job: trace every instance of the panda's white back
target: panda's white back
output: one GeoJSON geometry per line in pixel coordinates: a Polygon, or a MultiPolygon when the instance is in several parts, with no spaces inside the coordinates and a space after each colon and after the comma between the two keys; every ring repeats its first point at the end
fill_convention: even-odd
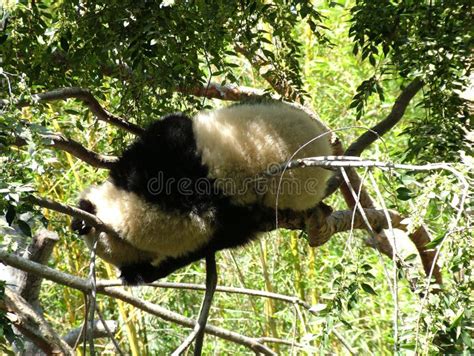
{"type": "MultiPolygon", "coordinates": [[[[319,139],[313,140],[327,131],[324,125],[301,110],[280,102],[269,102],[258,104],[241,104],[209,112],[201,112],[194,119],[193,125],[198,151],[202,157],[202,163],[207,166],[212,177],[222,179],[231,179],[235,191],[230,194],[234,203],[245,205],[260,202],[269,207],[275,207],[275,203],[279,177],[269,180],[258,188],[260,193],[255,192],[255,179],[272,166],[286,162],[306,143],[313,141],[298,152],[293,158],[332,155],[329,134],[323,135],[319,139]]],[[[278,207],[284,209],[303,210],[314,207],[323,197],[326,182],[330,175],[330,171],[320,168],[301,168],[288,171],[284,175],[278,200],[278,207]]]]}

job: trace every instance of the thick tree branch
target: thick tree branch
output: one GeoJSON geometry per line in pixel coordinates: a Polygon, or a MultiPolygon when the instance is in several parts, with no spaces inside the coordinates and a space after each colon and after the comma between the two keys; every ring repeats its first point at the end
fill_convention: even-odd
{"type": "MultiPolygon", "coordinates": [[[[227,85],[212,82],[206,86],[196,85],[198,86],[180,87],[173,88],[173,91],[198,97],[203,97],[211,99],[218,99],[228,101],[239,101],[254,98],[262,97],[268,95],[262,90],[254,88],[229,84],[227,85]]],[[[124,81],[131,82],[135,82],[135,76],[132,69],[125,65],[118,65],[116,66],[102,66],[102,72],[107,75],[114,77],[124,81]]],[[[153,88],[157,86],[157,81],[155,77],[150,76],[146,78],[146,82],[150,84],[153,88]]]]}
{"type": "Polygon", "coordinates": [[[211,99],[217,99],[231,101],[240,101],[255,98],[265,97],[265,91],[247,87],[241,86],[227,85],[223,85],[216,83],[211,82],[208,86],[180,87],[175,90],[184,94],[192,95],[198,97],[203,97],[211,99]]]}
{"type": "MultiPolygon", "coordinates": [[[[59,236],[55,232],[45,229],[40,229],[34,236],[32,241],[23,254],[24,257],[32,261],[42,264],[46,264],[50,257],[55,245],[59,240],[59,236]]],[[[40,309],[39,300],[39,296],[42,282],[42,278],[38,277],[37,275],[25,273],[16,274],[16,290],[38,313],[40,309]]]]}
{"type": "MultiPolygon", "coordinates": [[[[37,102],[47,102],[61,100],[65,100],[71,98],[77,99],[83,102],[98,119],[125,130],[131,133],[139,135],[143,133],[144,130],[140,127],[127,121],[124,119],[111,113],[104,109],[90,91],[86,89],[75,87],[68,87],[54,90],[47,92],[35,94],[32,96],[32,100],[22,100],[14,104],[18,107],[25,107],[30,106],[37,102]]],[[[8,100],[0,100],[0,108],[8,105],[8,100]]]]}
{"type": "MultiPolygon", "coordinates": [[[[5,288],[5,293],[3,301],[0,301],[0,309],[3,309],[13,314],[10,319],[15,327],[17,329],[30,340],[39,348],[48,355],[74,355],[74,351],[61,339],[47,322],[19,295],[8,288],[5,288]]],[[[40,264],[23,259],[29,263],[41,266],[40,264]]],[[[21,257],[16,257],[21,259],[21,257]]]]}
{"type": "MultiPolygon", "coordinates": [[[[347,175],[354,190],[357,191],[361,185],[360,179],[353,168],[358,167],[378,167],[384,169],[405,169],[417,171],[438,170],[447,170],[459,177],[458,173],[454,171],[450,165],[445,163],[440,163],[421,165],[398,164],[376,161],[364,160],[358,157],[336,156],[327,156],[301,159],[288,162],[278,167],[273,167],[272,171],[266,173],[272,175],[280,173],[287,169],[302,167],[340,167],[345,170],[347,175]]],[[[442,280],[441,273],[434,259],[435,255],[435,251],[427,250],[425,246],[430,240],[428,233],[424,227],[420,227],[413,233],[409,234],[409,238],[414,243],[419,253],[427,277],[433,265],[433,273],[436,283],[442,285],[442,280]]],[[[325,222],[320,222],[322,214],[316,214],[314,219],[316,224],[321,231],[313,231],[311,235],[315,236],[315,240],[314,244],[318,245],[327,241],[335,232],[332,232],[335,226],[340,226],[341,231],[345,231],[342,225],[337,225],[348,221],[343,219],[343,215],[335,216],[342,212],[334,212],[325,222]]],[[[393,257],[393,250],[384,232],[382,231],[376,231],[375,241],[368,241],[371,245],[390,257],[393,257]]],[[[360,203],[367,213],[376,206],[368,194],[362,188],[361,193],[360,203]]],[[[396,225],[400,219],[398,213],[390,212],[393,226],[406,231],[406,229],[396,225]]],[[[369,223],[373,226],[381,226],[379,218],[375,215],[368,214],[369,223]]],[[[355,199],[347,194],[343,194],[348,205],[352,210],[355,206],[355,199]]],[[[348,188],[345,184],[343,187],[348,188]]],[[[360,224],[357,228],[361,228],[360,224]]],[[[380,227],[384,229],[388,227],[380,227]]]]}
{"type": "Polygon", "coordinates": [[[403,90],[396,100],[389,115],[385,119],[378,123],[368,131],[363,134],[354,142],[349,146],[344,155],[349,156],[359,156],[367,147],[392,128],[401,120],[407,107],[414,96],[421,90],[425,83],[420,79],[416,78],[403,90]]]}
{"type": "MultiPolygon", "coordinates": [[[[69,153],[79,159],[96,168],[111,169],[112,165],[119,159],[114,156],[110,156],[99,154],[86,148],[76,141],[65,137],[61,134],[55,133],[50,134],[42,134],[41,136],[45,141],[46,145],[50,146],[69,153]]],[[[21,147],[28,143],[22,138],[17,138],[14,143],[15,146],[21,147]]]]}
{"type": "MultiPolygon", "coordinates": [[[[21,257],[12,254],[0,249],[0,261],[3,263],[30,273],[34,273],[54,282],[79,290],[86,293],[90,292],[92,287],[89,281],[27,260],[21,257]]],[[[182,316],[152,303],[139,299],[124,291],[118,288],[105,288],[97,284],[97,292],[108,296],[122,300],[138,308],[163,319],[183,326],[193,328],[195,324],[194,320],[182,316]]],[[[258,342],[256,338],[252,338],[227,330],[209,325],[207,325],[205,329],[207,333],[247,347],[258,353],[259,352],[265,355],[276,355],[273,351],[258,342]]]]}

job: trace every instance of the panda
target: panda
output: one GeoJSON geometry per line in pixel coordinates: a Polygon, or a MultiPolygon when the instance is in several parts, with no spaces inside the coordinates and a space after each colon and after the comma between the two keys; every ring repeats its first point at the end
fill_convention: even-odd
{"type": "Polygon", "coordinates": [[[94,215],[118,232],[119,238],[96,232],[94,227],[75,217],[71,228],[84,237],[90,248],[96,240],[96,254],[104,260],[118,267],[125,284],[148,283],[168,275],[176,270],[217,251],[244,245],[269,228],[267,224],[275,224],[275,209],[302,212],[315,207],[324,197],[325,186],[332,172],[322,168],[298,168],[286,171],[280,184],[280,176],[268,177],[262,173],[293,158],[331,155],[333,151],[326,126],[302,110],[289,104],[277,101],[242,103],[211,111],[199,112],[193,119],[181,113],[170,114],[152,123],[137,140],[126,149],[110,170],[109,177],[103,184],[87,188],[80,196],[78,207],[94,215]],[[307,189],[307,183],[311,183],[311,189],[307,189]]]}

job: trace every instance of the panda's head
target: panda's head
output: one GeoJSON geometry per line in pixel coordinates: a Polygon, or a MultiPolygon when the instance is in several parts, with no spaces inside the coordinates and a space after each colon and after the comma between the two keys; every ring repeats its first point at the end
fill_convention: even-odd
{"type": "MultiPolygon", "coordinates": [[[[93,227],[89,225],[83,220],[77,217],[73,217],[71,224],[71,229],[79,235],[86,235],[90,233],[93,227]]],[[[90,200],[84,199],[80,199],[77,206],[80,209],[93,215],[97,214],[96,213],[96,208],[94,204],[90,200]]]]}

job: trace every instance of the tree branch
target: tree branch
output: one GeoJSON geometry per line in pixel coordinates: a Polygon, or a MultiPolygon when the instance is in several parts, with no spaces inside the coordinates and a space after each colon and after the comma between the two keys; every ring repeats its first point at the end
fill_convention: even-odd
{"type": "MultiPolygon", "coordinates": [[[[9,288],[5,288],[5,293],[3,301],[0,301],[0,308],[14,314],[10,319],[15,327],[17,329],[30,340],[39,348],[48,355],[74,355],[74,351],[70,347],[70,346],[61,339],[47,322],[18,294],[9,288]]],[[[36,265],[41,266],[41,264],[29,261],[20,257],[15,257],[36,265]]],[[[3,252],[0,249],[0,254],[3,252]]]]}
{"type": "MultiPolygon", "coordinates": [[[[107,331],[107,327],[112,334],[116,333],[118,329],[118,325],[116,321],[112,320],[105,320],[106,326],[99,320],[95,320],[93,324],[93,329],[92,334],[94,339],[100,338],[109,337],[109,332],[107,331]]],[[[63,336],[63,339],[69,346],[74,347],[75,343],[79,340],[79,342],[83,340],[85,332],[83,327],[79,327],[69,332],[63,336]]]]}
{"type": "MultiPolygon", "coordinates": [[[[118,160],[118,157],[99,154],[86,148],[76,141],[65,137],[61,134],[55,133],[43,134],[40,136],[45,139],[47,145],[69,153],[79,159],[96,168],[111,169],[113,164],[118,160]]],[[[26,140],[18,137],[14,143],[15,146],[20,147],[27,144],[26,140]]]]}
{"type": "MultiPolygon", "coordinates": [[[[143,134],[144,129],[132,123],[131,123],[120,117],[115,115],[104,109],[90,91],[86,89],[75,87],[68,87],[64,88],[58,89],[51,91],[32,95],[32,100],[22,100],[14,104],[20,108],[30,106],[38,102],[47,102],[61,100],[65,100],[71,98],[77,99],[83,102],[98,119],[137,135],[143,134]]],[[[7,106],[9,102],[6,100],[0,100],[0,108],[7,106]]]]}
{"type": "MultiPolygon", "coordinates": [[[[266,96],[265,91],[258,89],[249,87],[233,85],[232,84],[224,85],[212,82],[205,86],[177,87],[172,90],[178,92],[188,95],[199,97],[203,97],[211,99],[217,99],[229,101],[238,101],[266,96]]],[[[105,74],[128,82],[134,81],[134,74],[132,69],[125,65],[118,65],[116,66],[103,66],[101,71],[105,74]]],[[[156,80],[154,77],[148,76],[146,82],[153,86],[156,86],[156,80]]]]}
{"type": "Polygon", "coordinates": [[[359,156],[366,148],[392,128],[401,120],[407,107],[414,96],[421,90],[425,83],[421,79],[416,78],[403,90],[396,100],[389,115],[383,120],[378,123],[368,131],[361,135],[356,141],[351,144],[344,154],[347,156],[359,156]]]}
{"type": "Polygon", "coordinates": [[[78,208],[72,207],[68,205],[60,203],[47,199],[33,196],[29,196],[28,200],[32,203],[39,206],[65,214],[82,219],[90,225],[96,228],[97,230],[102,231],[113,237],[120,239],[119,235],[108,225],[104,223],[94,215],[82,210],[78,208]]]}
{"type": "MultiPolygon", "coordinates": [[[[89,281],[27,260],[23,258],[9,253],[0,248],[0,261],[11,266],[27,272],[36,274],[54,282],[79,290],[86,293],[90,292],[92,287],[89,281]]],[[[99,283],[97,286],[97,292],[126,302],[138,308],[163,319],[183,326],[193,328],[195,324],[195,320],[187,318],[154,304],[140,299],[118,288],[113,288],[101,287],[99,283]]],[[[252,338],[224,329],[208,325],[205,329],[207,333],[244,346],[249,348],[255,352],[259,352],[265,355],[275,355],[275,353],[267,347],[258,342],[257,338],[252,338]]]]}
{"type": "MultiPolygon", "coordinates": [[[[325,157],[316,157],[293,160],[277,167],[272,167],[272,172],[265,172],[270,175],[278,174],[287,169],[291,169],[301,167],[341,167],[345,170],[347,175],[354,190],[357,191],[361,185],[360,179],[353,168],[358,167],[378,167],[384,169],[405,169],[417,171],[438,170],[447,170],[459,177],[450,165],[445,163],[440,163],[421,165],[399,164],[376,161],[364,160],[358,157],[336,156],[327,156],[325,157]]],[[[431,240],[425,228],[421,227],[413,233],[409,234],[409,238],[413,242],[419,253],[427,277],[433,265],[433,273],[436,283],[442,285],[442,278],[441,273],[434,259],[435,255],[434,251],[426,250],[425,245],[431,240]]],[[[333,220],[333,222],[327,221],[320,221],[322,215],[316,214],[313,220],[315,229],[310,235],[314,236],[314,244],[317,245],[324,243],[333,235],[332,230],[340,224],[347,223],[343,217],[344,215],[337,216],[335,215],[343,212],[334,212],[327,220],[333,220]]],[[[384,232],[382,231],[376,231],[376,243],[368,241],[370,245],[378,249],[383,253],[392,258],[393,256],[393,250],[384,232]]],[[[367,213],[376,206],[368,194],[362,188],[360,203],[367,213]]],[[[369,213],[367,217],[372,226],[380,226],[381,220],[377,215],[373,215],[369,213]]],[[[343,194],[347,204],[352,210],[355,206],[355,201],[354,197],[345,197],[349,194],[343,194]]],[[[389,212],[394,226],[401,220],[398,213],[394,212],[389,212]]],[[[341,231],[347,231],[340,225],[341,231]]],[[[400,226],[397,227],[407,231],[400,226]]],[[[384,229],[389,226],[381,228],[384,229]]]]}
{"type": "MultiPolygon", "coordinates": [[[[23,254],[24,257],[32,261],[42,264],[46,264],[50,257],[54,247],[59,240],[59,237],[57,233],[46,229],[40,229],[34,236],[32,241],[23,254]]],[[[40,309],[39,301],[39,297],[42,281],[37,275],[25,273],[16,276],[16,290],[38,313],[40,309]]]]}
{"type": "Polygon", "coordinates": [[[208,86],[184,87],[175,88],[177,89],[175,90],[184,94],[192,95],[198,97],[203,97],[211,99],[217,99],[231,101],[240,101],[253,98],[265,97],[265,91],[247,87],[241,86],[227,85],[223,85],[216,83],[211,82],[208,86]]]}

